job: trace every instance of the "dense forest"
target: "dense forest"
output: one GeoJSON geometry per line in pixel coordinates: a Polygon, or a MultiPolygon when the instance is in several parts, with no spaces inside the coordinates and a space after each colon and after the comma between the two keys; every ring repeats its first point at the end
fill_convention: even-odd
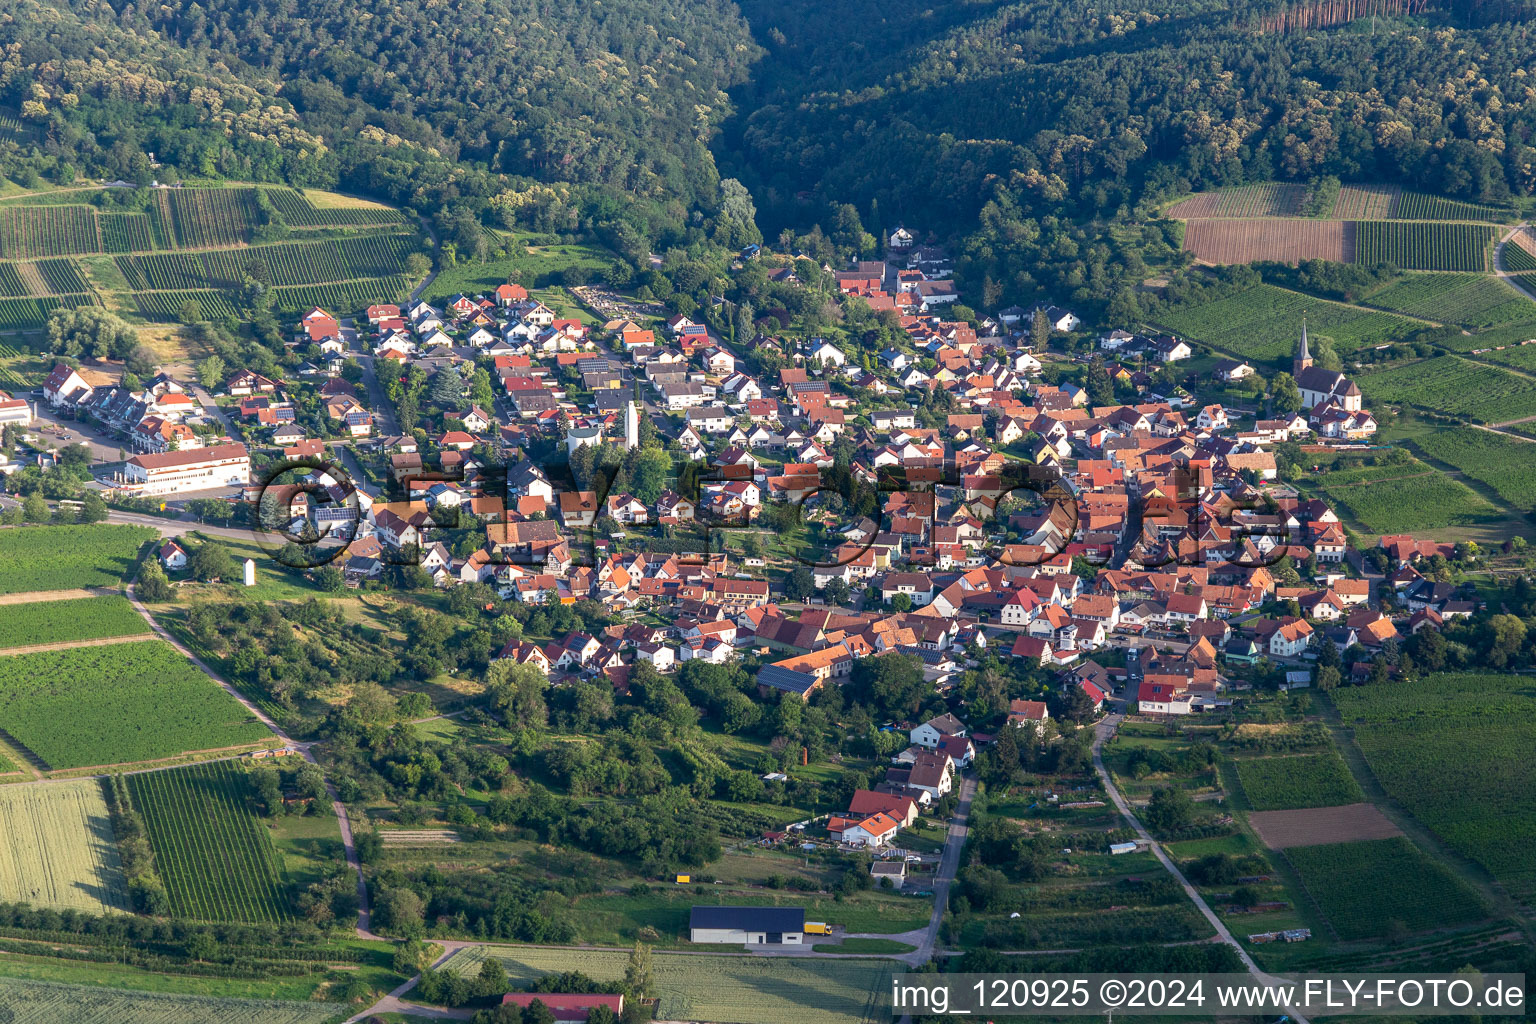
{"type": "Polygon", "coordinates": [[[596,237],[644,274],[649,251],[728,249],[767,234],[813,252],[829,237],[838,255],[872,251],[878,230],[902,221],[958,244],[960,283],[978,307],[1041,295],[1133,316],[1145,264],[1177,249],[1177,232],[1156,219],[1162,201],[1183,191],[1263,180],[1367,179],[1493,202],[1536,189],[1536,107],[1531,98],[1530,0],[1014,0],[849,0],[831,5],[799,0],[633,0],[619,5],[562,0],[469,0],[451,5],[403,0],[361,9],[331,0],[185,0],[149,5],[78,0],[0,0],[8,41],[0,68],[0,107],[16,116],[0,133],[0,170],[27,184],[42,177],[227,177],[335,187],[393,201],[437,220],[439,236],[470,256],[486,252],[485,228],[511,227],[596,237]]]}

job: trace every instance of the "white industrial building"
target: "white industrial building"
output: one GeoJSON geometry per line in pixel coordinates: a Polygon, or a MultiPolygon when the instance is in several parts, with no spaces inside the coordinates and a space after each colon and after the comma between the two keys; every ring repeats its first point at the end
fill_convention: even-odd
{"type": "Polygon", "coordinates": [[[243,444],[233,443],[191,450],[137,455],[127,460],[119,477],[119,486],[124,490],[143,495],[166,495],[230,487],[243,487],[250,482],[250,464],[248,451],[243,444]]]}
{"type": "Polygon", "coordinates": [[[693,906],[690,923],[690,941],[696,943],[774,945],[803,944],[805,930],[804,909],[786,907],[693,906]]]}

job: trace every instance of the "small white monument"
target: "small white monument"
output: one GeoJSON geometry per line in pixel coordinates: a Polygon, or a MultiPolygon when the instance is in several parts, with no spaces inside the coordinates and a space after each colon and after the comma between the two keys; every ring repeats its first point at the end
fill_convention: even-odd
{"type": "Polygon", "coordinates": [[[256,565],[253,559],[247,558],[243,562],[244,578],[244,585],[248,587],[256,585],[256,565]]]}
{"type": "Polygon", "coordinates": [[[630,400],[626,406],[625,427],[625,449],[632,449],[639,446],[639,425],[638,406],[634,400],[630,400]]]}

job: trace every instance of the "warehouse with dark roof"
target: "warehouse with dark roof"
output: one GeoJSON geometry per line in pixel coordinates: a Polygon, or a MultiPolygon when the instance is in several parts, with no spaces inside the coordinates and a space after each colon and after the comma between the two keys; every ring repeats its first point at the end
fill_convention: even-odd
{"type": "Polygon", "coordinates": [[[802,944],[804,940],[804,908],[777,907],[696,906],[692,908],[690,924],[690,941],[697,943],[736,944],[802,944]]]}

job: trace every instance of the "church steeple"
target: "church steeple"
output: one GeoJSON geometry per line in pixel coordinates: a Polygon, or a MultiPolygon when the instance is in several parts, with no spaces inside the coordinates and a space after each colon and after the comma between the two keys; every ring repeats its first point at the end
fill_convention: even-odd
{"type": "Polygon", "coordinates": [[[1293,376],[1298,377],[1314,364],[1309,350],[1306,320],[1304,315],[1299,347],[1293,362],[1293,376]]]}

